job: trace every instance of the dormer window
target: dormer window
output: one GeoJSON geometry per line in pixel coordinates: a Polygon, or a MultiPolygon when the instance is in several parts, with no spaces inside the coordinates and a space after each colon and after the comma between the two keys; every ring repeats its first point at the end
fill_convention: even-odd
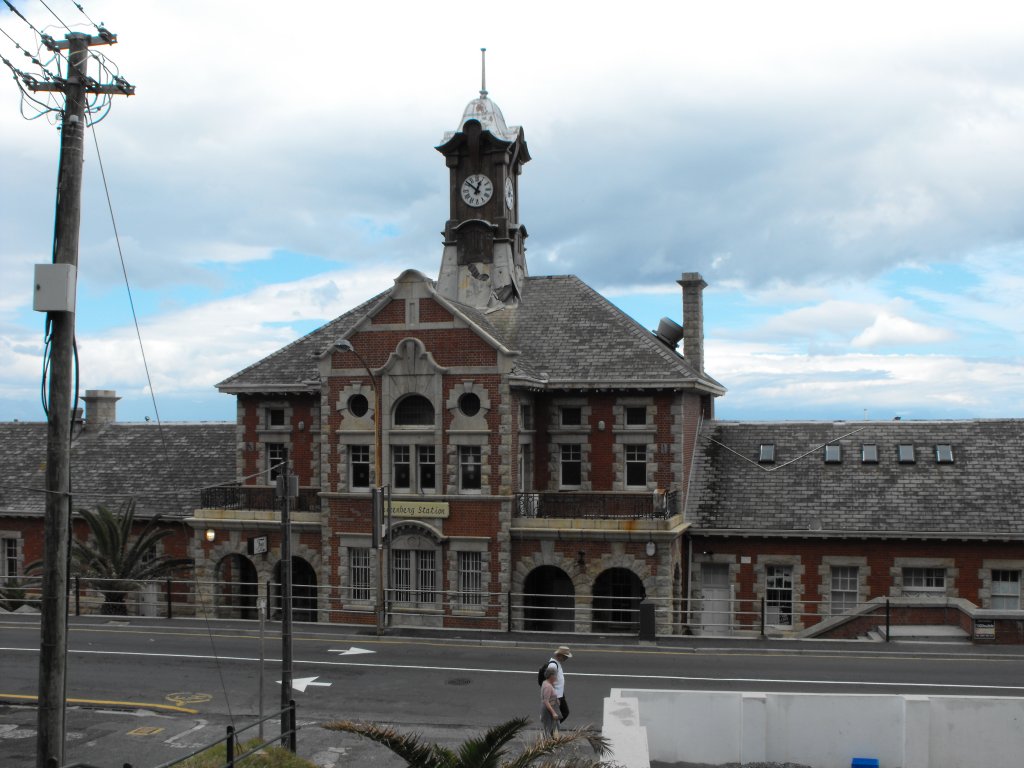
{"type": "Polygon", "coordinates": [[[826,445],[824,451],[824,459],[825,463],[841,463],[841,446],[837,444],[830,445],[826,445]]]}
{"type": "Polygon", "coordinates": [[[914,445],[910,444],[899,444],[898,449],[898,461],[902,464],[912,464],[916,461],[914,445]]]}
{"type": "Polygon", "coordinates": [[[950,464],[954,463],[953,447],[949,444],[940,444],[936,446],[936,461],[941,464],[946,463],[950,464]]]}
{"type": "Polygon", "coordinates": [[[764,443],[760,445],[758,463],[775,463],[775,447],[774,443],[764,443]]]}

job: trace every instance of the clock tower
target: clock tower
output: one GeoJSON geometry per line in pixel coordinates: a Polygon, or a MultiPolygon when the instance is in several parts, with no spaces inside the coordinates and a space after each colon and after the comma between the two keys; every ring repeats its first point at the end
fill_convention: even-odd
{"type": "Polygon", "coordinates": [[[444,155],[449,170],[450,214],[444,230],[444,247],[438,285],[440,294],[459,302],[482,309],[513,305],[518,302],[527,271],[525,257],[526,230],[519,222],[519,175],[522,167],[530,158],[522,127],[507,125],[498,106],[488,98],[486,88],[482,87],[478,98],[468,104],[456,131],[446,133],[438,151],[444,155]]]}

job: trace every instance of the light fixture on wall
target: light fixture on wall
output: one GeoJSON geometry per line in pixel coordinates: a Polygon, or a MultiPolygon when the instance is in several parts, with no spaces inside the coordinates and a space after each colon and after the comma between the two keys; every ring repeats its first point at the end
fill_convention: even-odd
{"type": "Polygon", "coordinates": [[[650,557],[656,555],[656,545],[653,540],[649,540],[646,545],[646,554],[650,557]]]}
{"type": "Polygon", "coordinates": [[[585,567],[585,552],[581,550],[577,554],[576,565],[581,569],[585,567]]]}
{"type": "Polygon", "coordinates": [[[205,539],[210,543],[214,542],[216,536],[216,532],[213,528],[208,528],[205,532],[205,539]]]}

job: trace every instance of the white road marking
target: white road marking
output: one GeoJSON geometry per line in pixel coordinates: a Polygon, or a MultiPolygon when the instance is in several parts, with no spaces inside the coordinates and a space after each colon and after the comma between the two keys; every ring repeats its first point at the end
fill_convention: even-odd
{"type": "MultiPolygon", "coordinates": [[[[311,686],[324,687],[328,687],[332,685],[330,682],[316,682],[318,676],[312,676],[314,677],[300,678],[296,678],[292,680],[292,687],[300,692],[305,692],[306,688],[311,686]]],[[[282,685],[282,681],[278,680],[277,683],[282,685]]]]}
{"type": "Polygon", "coordinates": [[[375,651],[352,646],[347,649],[328,649],[328,652],[337,653],[342,656],[366,654],[373,654],[377,652],[375,651]]]}

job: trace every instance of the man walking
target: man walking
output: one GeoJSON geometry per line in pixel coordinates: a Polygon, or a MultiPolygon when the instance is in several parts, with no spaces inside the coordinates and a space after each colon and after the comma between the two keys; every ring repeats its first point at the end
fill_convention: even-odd
{"type": "Polygon", "coordinates": [[[565,660],[573,657],[568,646],[562,645],[556,649],[548,664],[546,678],[553,670],[555,674],[554,685],[554,691],[558,698],[561,717],[560,722],[564,722],[569,717],[569,708],[565,696],[565,680],[562,665],[565,660]]]}

